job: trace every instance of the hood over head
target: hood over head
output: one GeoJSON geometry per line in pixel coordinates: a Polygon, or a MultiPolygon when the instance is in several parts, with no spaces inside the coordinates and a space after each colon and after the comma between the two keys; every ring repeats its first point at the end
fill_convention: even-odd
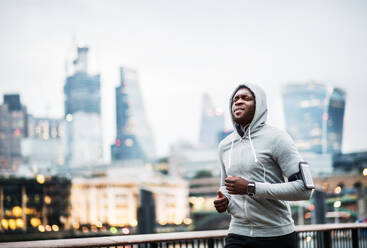
{"type": "Polygon", "coordinates": [[[246,83],[244,84],[240,84],[233,92],[230,99],[230,113],[235,132],[242,137],[244,136],[244,132],[242,130],[239,124],[236,123],[233,119],[232,110],[233,98],[237,91],[242,88],[245,88],[249,89],[254,96],[255,100],[255,111],[254,116],[248,128],[246,129],[248,130],[250,129],[251,134],[253,134],[263,126],[265,125],[267,118],[267,111],[268,113],[266,96],[264,90],[258,86],[250,83],[246,83]]]}

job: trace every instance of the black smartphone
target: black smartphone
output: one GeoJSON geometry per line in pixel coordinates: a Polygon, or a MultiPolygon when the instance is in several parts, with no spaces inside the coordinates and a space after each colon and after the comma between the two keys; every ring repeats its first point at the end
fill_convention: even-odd
{"type": "Polygon", "coordinates": [[[299,167],[303,180],[304,184],[307,189],[314,189],[315,187],[314,183],[313,182],[311,171],[310,167],[307,162],[301,162],[299,163],[299,167]]]}

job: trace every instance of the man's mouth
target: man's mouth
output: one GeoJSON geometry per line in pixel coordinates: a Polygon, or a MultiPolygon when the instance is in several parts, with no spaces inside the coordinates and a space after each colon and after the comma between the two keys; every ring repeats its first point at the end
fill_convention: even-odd
{"type": "Polygon", "coordinates": [[[241,111],[245,111],[245,110],[241,108],[236,108],[238,109],[234,109],[234,113],[241,111]]]}

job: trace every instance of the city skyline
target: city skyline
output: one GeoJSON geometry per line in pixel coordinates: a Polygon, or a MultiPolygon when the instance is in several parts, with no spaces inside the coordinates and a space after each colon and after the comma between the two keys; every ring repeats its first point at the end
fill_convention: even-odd
{"type": "Polygon", "coordinates": [[[97,1],[66,1],[62,3],[42,1],[33,2],[23,1],[0,2],[0,28],[3,38],[0,42],[1,93],[20,93],[23,103],[34,116],[45,117],[62,117],[64,110],[62,88],[66,78],[65,62],[74,48],[71,36],[76,35],[78,41],[85,41],[91,50],[92,70],[101,74],[102,113],[104,133],[104,154],[109,156],[109,146],[115,139],[114,89],[119,83],[119,67],[127,65],[139,71],[143,100],[157,145],[158,155],[166,155],[172,143],[182,138],[196,143],[199,137],[200,121],[200,101],[202,93],[207,92],[224,112],[227,127],[231,127],[228,110],[228,98],[236,83],[249,81],[260,84],[269,96],[269,123],[285,129],[280,91],[281,85],[291,82],[302,82],[316,81],[345,89],[347,93],[342,152],[367,150],[367,133],[363,130],[367,117],[361,114],[367,105],[365,79],[367,51],[364,45],[367,40],[367,32],[362,24],[366,22],[367,3],[355,0],[352,4],[345,1],[301,2],[282,1],[278,3],[252,2],[222,3],[205,1],[201,3],[161,2],[154,4],[147,1],[138,2],[128,1],[124,2],[108,1],[102,4],[97,1]]]}

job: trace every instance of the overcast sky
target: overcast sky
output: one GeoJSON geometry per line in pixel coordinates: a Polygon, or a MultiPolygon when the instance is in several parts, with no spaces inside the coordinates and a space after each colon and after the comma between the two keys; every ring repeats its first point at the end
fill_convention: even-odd
{"type": "Polygon", "coordinates": [[[242,82],[252,82],[261,85],[268,95],[269,113],[269,123],[284,129],[284,124],[280,91],[282,85],[288,82],[304,82],[312,80],[341,87],[347,91],[343,147],[344,152],[367,150],[367,110],[367,1],[346,0],[316,1],[252,1],[238,0],[228,1],[200,0],[186,1],[172,0],[158,1],[148,0],[108,1],[79,0],[57,1],[37,1],[1,0],[0,8],[0,93],[20,93],[22,102],[27,106],[30,113],[39,116],[63,117],[63,87],[65,80],[65,61],[73,55],[73,36],[90,47],[91,70],[95,73],[102,73],[102,104],[105,152],[108,160],[109,146],[115,138],[115,108],[114,89],[119,83],[119,65],[128,66],[137,69],[147,114],[152,127],[159,155],[167,155],[170,144],[182,139],[197,142],[199,135],[201,94],[208,91],[216,105],[225,111],[227,124],[229,128],[228,98],[235,85],[242,82]]]}

